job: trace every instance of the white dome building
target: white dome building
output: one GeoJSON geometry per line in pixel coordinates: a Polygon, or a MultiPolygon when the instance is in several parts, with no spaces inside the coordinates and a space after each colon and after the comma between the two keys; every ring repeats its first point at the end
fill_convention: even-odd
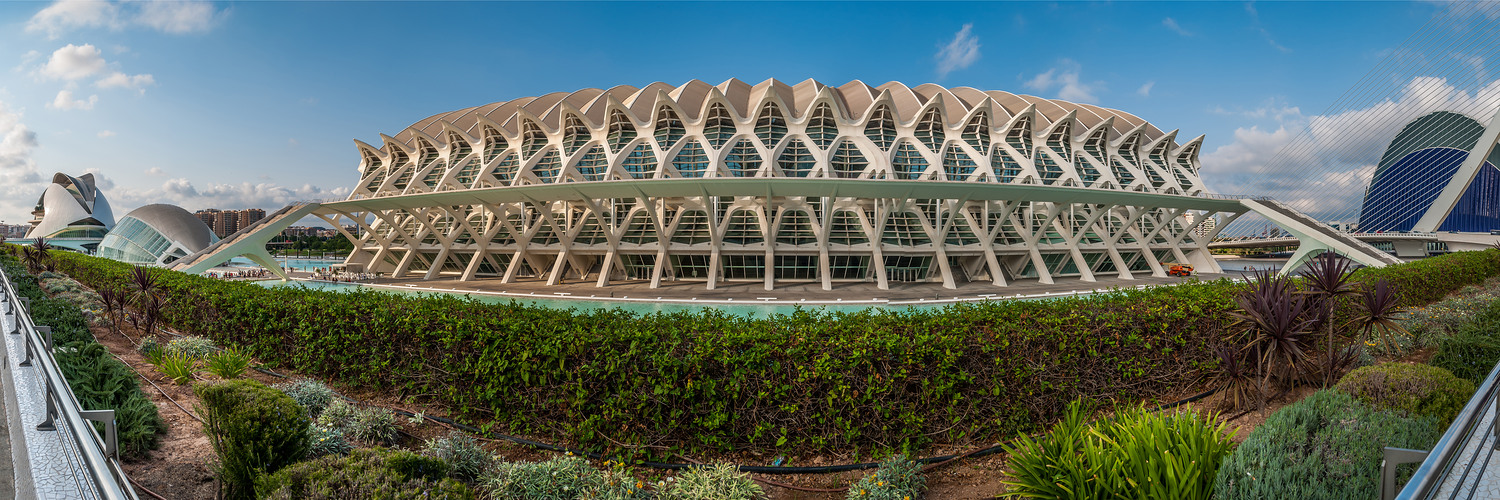
{"type": "Polygon", "coordinates": [[[33,211],[32,227],[25,236],[29,239],[46,238],[56,245],[80,249],[92,249],[106,233],[114,227],[115,221],[110,205],[96,185],[92,173],[76,177],[56,172],[50,184],[39,199],[33,211]]]}
{"type": "Polygon", "coordinates": [[[196,216],[177,206],[162,204],[152,204],[135,209],[122,218],[113,230],[103,239],[98,248],[98,256],[138,265],[165,265],[204,249],[218,241],[216,235],[196,216]]]}

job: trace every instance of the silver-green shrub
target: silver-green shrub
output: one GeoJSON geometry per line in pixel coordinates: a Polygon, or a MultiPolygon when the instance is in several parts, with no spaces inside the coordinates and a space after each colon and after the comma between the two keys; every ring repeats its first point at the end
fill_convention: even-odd
{"type": "Polygon", "coordinates": [[[493,461],[488,452],[474,439],[470,436],[461,432],[454,431],[449,435],[425,441],[423,453],[438,458],[448,463],[451,468],[450,474],[457,479],[472,484],[478,480],[482,473],[492,466],[493,461]]]}
{"type": "Polygon", "coordinates": [[[528,463],[497,462],[481,477],[480,486],[494,498],[522,500],[589,499],[610,500],[631,500],[652,498],[644,488],[644,483],[630,477],[621,466],[602,471],[581,458],[570,454],[543,462],[528,463]]]}
{"type": "Polygon", "coordinates": [[[921,465],[908,459],[903,455],[897,455],[881,463],[874,473],[864,476],[849,488],[846,498],[864,500],[915,500],[921,498],[927,481],[921,472],[921,465]]]}
{"type": "Polygon", "coordinates": [[[765,497],[763,490],[747,474],[739,472],[732,464],[717,464],[710,466],[693,468],[664,483],[656,498],[667,500],[748,500],[765,497]]]}
{"type": "Polygon", "coordinates": [[[166,350],[169,355],[179,355],[194,359],[202,359],[217,349],[213,341],[202,337],[194,336],[187,336],[171,340],[166,346],[166,350]]]}
{"type": "Polygon", "coordinates": [[[318,417],[336,397],[335,392],[326,385],[316,380],[299,378],[286,382],[273,385],[272,387],[290,396],[314,418],[318,417]]]}
{"type": "Polygon", "coordinates": [[[353,449],[338,428],[325,427],[314,422],[309,424],[309,442],[308,458],[314,458],[326,455],[341,455],[347,453],[353,449]]]}
{"type": "Polygon", "coordinates": [[[397,435],[397,429],[394,416],[390,411],[383,408],[359,408],[339,400],[335,400],[326,407],[316,421],[320,425],[332,429],[336,429],[348,438],[360,443],[370,445],[388,445],[395,442],[397,435]]]}

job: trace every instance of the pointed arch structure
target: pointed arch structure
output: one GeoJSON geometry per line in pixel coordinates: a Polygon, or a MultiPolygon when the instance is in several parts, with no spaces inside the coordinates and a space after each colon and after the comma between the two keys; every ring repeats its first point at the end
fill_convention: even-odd
{"type": "Polygon", "coordinates": [[[1163,262],[1189,262],[1208,272],[1220,272],[1206,248],[1216,231],[1201,222],[1246,211],[1239,201],[1208,196],[1197,171],[1200,137],[1181,145],[1176,136],[1124,111],[1006,92],[889,82],[875,87],[856,80],[835,88],[810,79],[793,85],[770,79],[755,85],[733,79],[715,86],[695,80],[680,86],[658,83],[528,97],[432,115],[383,140],[379,148],[357,141],[359,178],[347,200],[322,204],[315,213],[337,227],[357,224],[349,266],[396,276],[519,279],[614,281],[702,281],[709,289],[728,281],[758,281],[771,290],[779,283],[869,281],[883,288],[898,282],[929,282],[950,288],[976,280],[1000,286],[1029,278],[1049,283],[1058,277],[1165,275],[1163,262]]]}

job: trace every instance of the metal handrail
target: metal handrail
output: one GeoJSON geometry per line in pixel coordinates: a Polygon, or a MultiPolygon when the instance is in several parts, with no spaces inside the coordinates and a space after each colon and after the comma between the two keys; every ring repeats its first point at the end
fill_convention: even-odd
{"type": "Polygon", "coordinates": [[[1489,406],[1500,386],[1496,381],[1500,376],[1500,363],[1497,363],[1468,403],[1458,415],[1453,423],[1429,452],[1405,487],[1396,498],[1402,500],[1428,498],[1442,484],[1458,453],[1465,448],[1477,425],[1489,410],[1489,406]]]}
{"type": "MultiPolygon", "coordinates": [[[[0,297],[14,314],[17,331],[10,333],[23,335],[24,348],[46,387],[47,417],[37,430],[46,430],[59,416],[66,425],[68,435],[76,444],[93,485],[101,498],[115,500],[138,500],[137,495],[127,478],[117,458],[118,453],[115,416],[112,410],[84,411],[63,375],[51,349],[50,335],[44,339],[30,316],[30,311],[21,307],[21,297],[4,271],[0,268],[0,297]],[[90,421],[98,421],[105,424],[107,436],[98,436],[90,421]]],[[[14,447],[25,443],[12,443],[14,447]]]]}

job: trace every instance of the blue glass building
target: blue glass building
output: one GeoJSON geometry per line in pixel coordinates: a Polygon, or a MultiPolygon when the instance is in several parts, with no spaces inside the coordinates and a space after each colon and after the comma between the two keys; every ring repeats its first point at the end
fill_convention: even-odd
{"type": "MultiPolygon", "coordinates": [[[[1465,115],[1449,112],[1434,112],[1412,121],[1390,142],[1378,165],[1364,198],[1359,229],[1366,232],[1411,230],[1447,184],[1475,146],[1484,130],[1483,124],[1465,115]]],[[[1500,229],[1500,168],[1500,149],[1496,149],[1487,159],[1450,214],[1438,227],[1438,231],[1485,232],[1500,229]]]]}

